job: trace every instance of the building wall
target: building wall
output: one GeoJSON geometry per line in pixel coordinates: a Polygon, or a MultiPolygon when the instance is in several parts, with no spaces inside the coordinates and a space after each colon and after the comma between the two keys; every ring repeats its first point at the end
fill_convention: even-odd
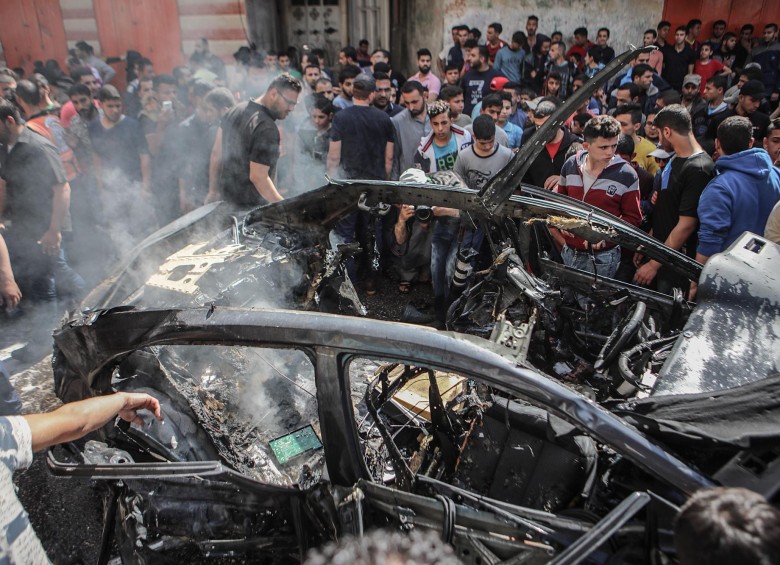
{"type": "Polygon", "coordinates": [[[418,48],[427,47],[436,54],[443,48],[445,39],[449,45],[451,26],[462,23],[480,29],[484,35],[489,24],[496,21],[501,23],[504,29],[502,37],[508,41],[514,31],[525,31],[526,17],[533,14],[540,18],[539,31],[548,35],[555,30],[563,32],[566,45],[573,43],[572,34],[575,27],[584,26],[588,28],[590,39],[594,41],[598,27],[608,27],[611,31],[610,45],[619,53],[628,49],[629,43],[640,46],[644,30],[655,26],[662,16],[664,8],[664,0],[556,0],[446,0],[434,3],[422,0],[410,0],[409,4],[415,4],[414,18],[406,24],[408,41],[402,42],[408,45],[403,58],[407,69],[415,70],[414,51],[418,48]]]}

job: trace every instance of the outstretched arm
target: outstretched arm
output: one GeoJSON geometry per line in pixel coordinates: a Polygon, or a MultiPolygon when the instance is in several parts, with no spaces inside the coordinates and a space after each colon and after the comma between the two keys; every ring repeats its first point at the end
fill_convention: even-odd
{"type": "Polygon", "coordinates": [[[144,409],[151,411],[158,420],[162,420],[159,402],[149,394],[120,392],[111,395],[101,396],[66,404],[51,413],[28,415],[24,416],[32,432],[32,448],[35,452],[57,444],[75,440],[103,426],[117,415],[128,422],[143,424],[143,420],[138,417],[137,411],[144,409]]]}

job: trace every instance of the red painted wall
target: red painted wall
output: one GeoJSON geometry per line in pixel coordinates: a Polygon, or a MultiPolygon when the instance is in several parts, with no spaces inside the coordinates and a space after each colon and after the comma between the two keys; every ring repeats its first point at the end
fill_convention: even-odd
{"type": "Polygon", "coordinates": [[[0,35],[7,64],[11,68],[19,66],[24,68],[28,73],[32,71],[33,61],[54,58],[63,64],[67,54],[65,34],[59,0],[0,0],[0,35]]]}
{"type": "Polygon", "coordinates": [[[119,56],[124,54],[130,49],[138,51],[153,61],[156,73],[170,73],[173,68],[183,62],[181,51],[181,36],[178,9],[176,0],[120,0],[111,2],[103,1],[94,1],[94,8],[100,40],[104,54],[119,56]]]}
{"type": "Polygon", "coordinates": [[[727,31],[732,31],[738,35],[741,26],[751,22],[755,27],[754,35],[760,36],[765,24],[770,23],[780,23],[780,1],[772,0],[666,0],[663,13],[663,19],[670,21],[672,25],[670,40],[673,40],[674,29],[680,25],[686,25],[689,20],[696,18],[702,20],[703,25],[700,40],[706,40],[710,35],[713,23],[720,18],[727,22],[727,31]]]}

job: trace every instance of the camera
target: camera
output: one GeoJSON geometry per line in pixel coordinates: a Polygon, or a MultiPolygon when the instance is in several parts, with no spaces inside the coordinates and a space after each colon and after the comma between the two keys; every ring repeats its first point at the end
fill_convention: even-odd
{"type": "Polygon", "coordinates": [[[427,223],[430,221],[433,214],[432,208],[429,206],[415,206],[415,216],[416,220],[422,223],[427,223]]]}

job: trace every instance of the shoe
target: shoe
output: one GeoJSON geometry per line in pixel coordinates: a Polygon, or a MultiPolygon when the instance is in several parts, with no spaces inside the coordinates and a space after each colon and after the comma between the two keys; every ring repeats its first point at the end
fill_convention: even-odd
{"type": "Polygon", "coordinates": [[[364,288],[367,296],[373,296],[377,294],[376,281],[373,277],[369,278],[366,278],[364,282],[364,288]]]}

